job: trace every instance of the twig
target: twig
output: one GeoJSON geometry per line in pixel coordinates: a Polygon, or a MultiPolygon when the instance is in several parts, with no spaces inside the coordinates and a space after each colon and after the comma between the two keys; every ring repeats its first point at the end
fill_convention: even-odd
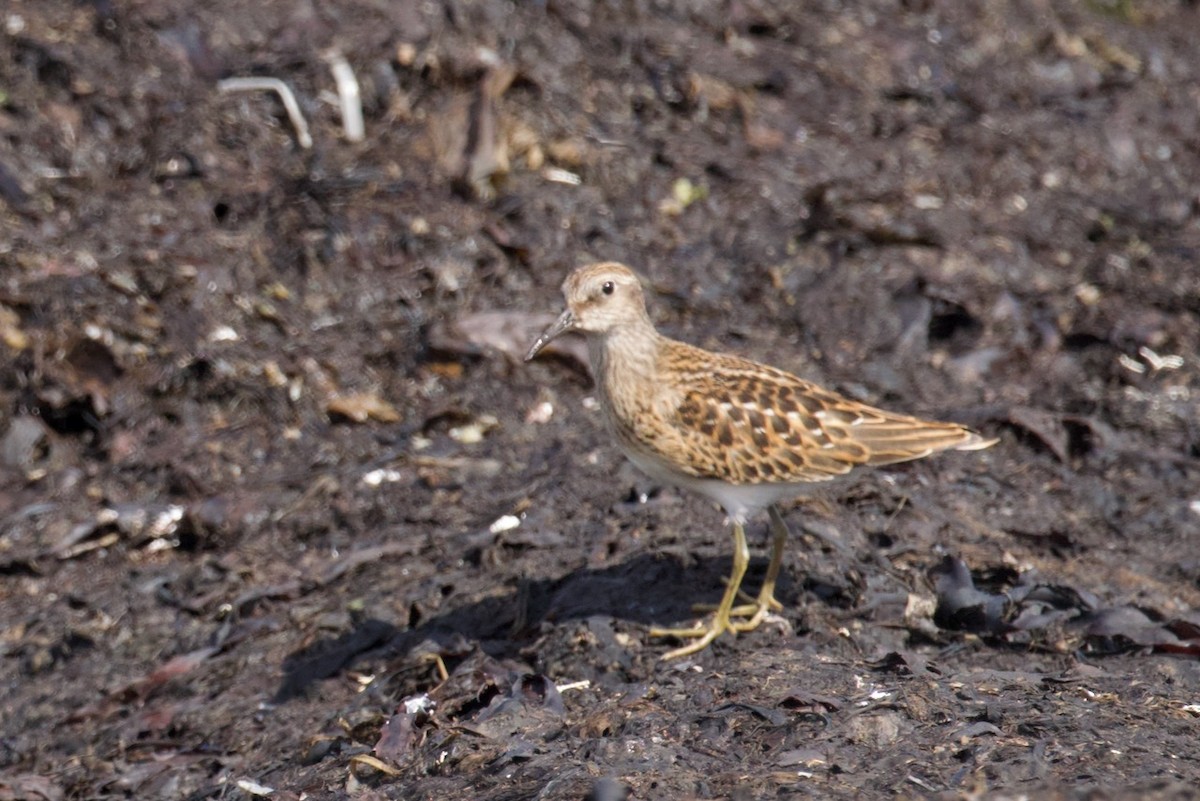
{"type": "Polygon", "coordinates": [[[360,87],[352,67],[341,53],[336,51],[326,54],[326,60],[330,66],[337,88],[345,136],[348,141],[357,142],[362,141],[365,135],[360,87]]]}
{"type": "Polygon", "coordinates": [[[312,147],[313,141],[307,123],[291,88],[280,79],[267,77],[237,77],[219,81],[217,87],[220,92],[243,91],[274,91],[280,98],[295,130],[298,143],[304,150],[312,147]]]}

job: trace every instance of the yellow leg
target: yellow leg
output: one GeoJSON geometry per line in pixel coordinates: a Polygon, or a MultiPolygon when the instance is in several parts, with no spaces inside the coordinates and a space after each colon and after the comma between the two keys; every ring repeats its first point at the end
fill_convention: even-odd
{"type": "Polygon", "coordinates": [[[725,631],[736,631],[730,620],[730,611],[738,591],[749,561],[749,554],[742,523],[734,521],[733,526],[734,544],[733,567],[723,596],[710,624],[706,627],[698,623],[695,627],[683,629],[673,629],[651,628],[649,632],[650,636],[659,637],[696,638],[694,642],[666,653],[660,659],[667,660],[689,655],[702,650],[725,631]]]}
{"type": "Polygon", "coordinates": [[[748,631],[757,628],[770,612],[783,610],[783,606],[774,596],[775,588],[781,568],[782,559],[789,533],[785,521],[775,505],[768,507],[772,532],[772,555],[758,598],[754,604],[731,610],[732,615],[750,618],[745,621],[731,624],[736,631],[748,631]]]}
{"type": "MultiPolygon", "coordinates": [[[[776,506],[772,505],[768,509],[770,517],[772,533],[772,555],[758,598],[753,598],[739,589],[737,597],[747,603],[730,609],[730,616],[750,619],[733,624],[738,631],[746,631],[757,627],[770,611],[783,611],[783,605],[775,599],[774,592],[781,566],[783,554],[789,535],[787,526],[776,506]]],[[[716,607],[709,605],[696,605],[692,608],[697,611],[713,611],[716,607]]]]}

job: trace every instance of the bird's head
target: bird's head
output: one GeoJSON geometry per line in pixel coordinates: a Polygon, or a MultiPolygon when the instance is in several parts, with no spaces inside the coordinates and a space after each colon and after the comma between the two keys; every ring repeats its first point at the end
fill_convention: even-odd
{"type": "Polygon", "coordinates": [[[535,342],[526,357],[527,361],[533,359],[551,340],[568,331],[578,331],[588,334],[605,334],[622,326],[647,324],[648,320],[640,281],[628,267],[614,262],[604,262],[581,267],[572,272],[564,282],[562,289],[567,307],[555,322],[535,342]]]}

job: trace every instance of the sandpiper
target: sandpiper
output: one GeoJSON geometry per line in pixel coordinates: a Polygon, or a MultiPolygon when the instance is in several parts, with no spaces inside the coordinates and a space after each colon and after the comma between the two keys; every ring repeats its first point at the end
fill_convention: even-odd
{"type": "Polygon", "coordinates": [[[710,624],[681,629],[652,628],[649,634],[693,640],[662,655],[669,659],[697,653],[725,632],[754,630],[771,611],[783,608],[773,596],[789,531],[776,503],[802,494],[807,485],[843,476],[860,467],[883,465],[917,459],[943,450],[978,450],[996,443],[960,425],[929,421],[864,405],[781,370],[732,355],[711,352],[660,335],[649,318],[640,281],[628,267],[611,261],[578,268],[562,284],[567,308],[530,348],[525,361],[533,359],[551,340],[568,331],[581,331],[587,338],[593,379],[609,430],[626,456],[652,478],[702,494],[723,506],[734,533],[733,569],[710,624]],[[751,603],[734,607],[749,559],[743,524],[766,508],[773,536],[771,557],[761,590],[751,603]]]}

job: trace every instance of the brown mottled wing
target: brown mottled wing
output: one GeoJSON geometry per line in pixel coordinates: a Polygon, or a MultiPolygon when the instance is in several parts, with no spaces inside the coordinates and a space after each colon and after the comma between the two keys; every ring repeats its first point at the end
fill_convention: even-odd
{"type": "Polygon", "coordinates": [[[956,424],[932,422],[887,412],[858,403],[782,371],[735,357],[696,350],[689,354],[679,351],[670,368],[685,388],[676,411],[680,441],[676,454],[686,454],[686,471],[697,477],[714,478],[736,483],[820,482],[848,473],[857,466],[887,464],[920,458],[940,450],[982,448],[992,443],[956,424]]]}

